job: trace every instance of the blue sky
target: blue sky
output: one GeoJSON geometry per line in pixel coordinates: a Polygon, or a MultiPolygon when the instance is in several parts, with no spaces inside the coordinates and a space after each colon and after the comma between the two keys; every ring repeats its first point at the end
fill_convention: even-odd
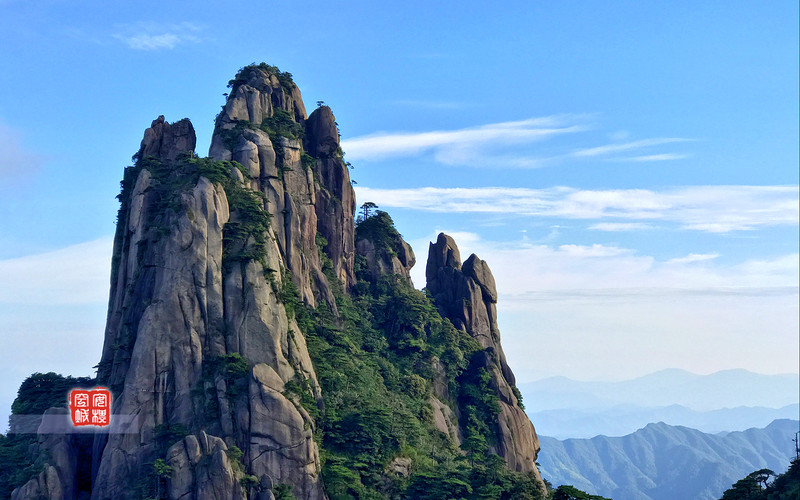
{"type": "MultiPolygon", "coordinates": [[[[265,61],[293,74],[310,110],[319,99],[331,106],[337,118],[360,202],[373,201],[389,212],[424,264],[428,242],[441,230],[455,235],[465,258],[473,251],[490,263],[500,287],[500,324],[511,365],[522,381],[558,374],[580,379],[620,379],[672,367],[703,373],[735,367],[765,373],[798,373],[798,6],[796,1],[752,2],[460,2],[458,8],[443,2],[263,2],[233,7],[217,3],[0,0],[0,335],[0,406],[7,408],[21,379],[35,370],[89,375],[100,354],[119,181],[147,126],[161,113],[171,122],[189,116],[198,132],[198,153],[205,154],[227,82],[243,64],[265,61]]],[[[424,265],[417,265],[414,282],[422,287],[424,265]]]]}

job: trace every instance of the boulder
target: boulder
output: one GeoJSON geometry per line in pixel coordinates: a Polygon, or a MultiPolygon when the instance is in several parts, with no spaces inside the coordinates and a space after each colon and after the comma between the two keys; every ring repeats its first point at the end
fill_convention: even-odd
{"type": "Polygon", "coordinates": [[[360,255],[365,258],[370,278],[373,281],[384,275],[397,275],[413,286],[410,274],[410,271],[416,262],[413,250],[406,242],[400,239],[392,249],[376,248],[375,242],[366,238],[362,238],[357,241],[356,248],[356,252],[360,255]]]}
{"type": "Polygon", "coordinates": [[[234,500],[245,500],[247,496],[240,482],[243,475],[242,465],[232,461],[228,455],[228,448],[222,438],[207,435],[203,431],[199,436],[189,435],[168,449],[166,463],[173,469],[166,482],[167,497],[171,500],[176,500],[189,497],[204,500],[216,500],[222,498],[234,500]]]}
{"type": "Polygon", "coordinates": [[[306,124],[305,148],[311,156],[319,158],[324,158],[332,156],[336,152],[339,147],[339,135],[334,115],[328,106],[320,106],[311,113],[306,124]]]}
{"type": "Polygon", "coordinates": [[[194,152],[196,144],[196,136],[191,122],[186,118],[172,124],[167,123],[162,115],[152,122],[151,127],[145,130],[144,137],[135,158],[142,159],[153,157],[168,160],[175,160],[181,153],[194,152]]]}

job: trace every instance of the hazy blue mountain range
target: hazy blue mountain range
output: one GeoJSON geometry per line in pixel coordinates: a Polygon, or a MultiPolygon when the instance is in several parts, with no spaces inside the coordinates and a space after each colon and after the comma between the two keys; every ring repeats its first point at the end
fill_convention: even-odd
{"type": "Polygon", "coordinates": [[[800,415],[800,405],[794,404],[777,409],[760,407],[743,407],[719,409],[706,412],[700,412],[678,405],[656,408],[648,408],[631,405],[620,405],[605,409],[563,409],[534,412],[528,411],[530,418],[534,422],[539,433],[560,439],[577,438],[590,438],[598,435],[615,436],[623,436],[654,422],[662,422],[672,425],[681,425],[714,434],[722,432],[740,431],[756,427],[764,427],[776,419],[797,419],[800,415]]]}
{"type": "Polygon", "coordinates": [[[708,375],[698,375],[676,369],[668,369],[634,379],[616,382],[588,382],[571,380],[565,377],[554,377],[519,385],[529,414],[541,434],[559,438],[586,438],[598,435],[619,436],[631,433],[651,422],[663,422],[673,425],[681,425],[712,433],[743,430],[753,427],[763,427],[777,418],[800,418],[800,377],[794,374],[780,375],[762,375],[743,370],[727,370],[708,375]]]}
{"type": "Polygon", "coordinates": [[[800,389],[800,378],[797,374],[774,375],[762,375],[740,369],[722,371],[707,375],[697,375],[683,370],[667,369],[635,379],[617,382],[591,382],[577,381],[564,377],[553,377],[534,382],[518,384],[530,409],[537,411],[553,409],[610,407],[622,404],[630,404],[645,407],[663,407],[677,404],[698,411],[705,411],[743,406],[777,408],[797,403],[800,389]]]}
{"type": "Polygon", "coordinates": [[[553,485],[570,484],[588,492],[620,500],[673,500],[677,499],[716,500],[735,482],[754,470],[768,468],[778,473],[784,472],[795,455],[793,437],[800,427],[800,421],[784,419],[773,422],[765,428],[714,435],[681,426],[672,426],[662,423],[651,424],[629,435],[618,437],[597,436],[591,439],[569,439],[562,441],[550,437],[540,436],[542,450],[538,458],[542,473],[553,485]]]}

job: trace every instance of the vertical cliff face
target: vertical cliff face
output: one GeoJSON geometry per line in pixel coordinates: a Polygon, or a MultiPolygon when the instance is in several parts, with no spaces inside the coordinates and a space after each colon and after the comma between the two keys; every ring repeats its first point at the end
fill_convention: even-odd
{"type": "Polygon", "coordinates": [[[497,417],[497,441],[490,446],[490,450],[504,458],[510,469],[522,472],[531,472],[539,477],[535,462],[540,446],[534,427],[519,405],[515,390],[515,379],[506,361],[501,344],[496,318],[497,293],[493,276],[486,262],[472,254],[462,265],[459,251],[454,239],[441,232],[435,243],[431,243],[426,268],[427,288],[441,314],[451,320],[455,327],[466,332],[479,342],[483,350],[477,364],[490,374],[492,388],[499,397],[500,411],[497,417]]]}
{"type": "Polygon", "coordinates": [[[222,498],[220,490],[239,498],[279,483],[290,483],[297,498],[322,498],[317,444],[312,439],[314,422],[299,402],[301,395],[286,389],[289,381],[319,398],[316,376],[300,330],[282,302],[282,291],[292,282],[311,306],[324,299],[334,306],[329,285],[320,267],[318,243],[323,242],[342,282],[352,282],[354,197],[340,152],[331,110],[321,107],[311,116],[306,142],[316,158],[304,151],[305,110],[298,89],[276,70],[257,68],[238,74],[227,102],[218,118],[210,153],[216,161],[193,158],[194,134],[188,119],[171,125],[159,117],[145,133],[136,166],[127,171],[115,244],[108,326],[98,379],[116,392],[114,413],[137,416],[135,432],[98,437],[95,446],[96,468],[93,498],[122,498],[133,496],[130,481],[148,475],[147,467],[163,454],[173,473],[167,485],[170,497],[222,498]]]}
{"type": "Polygon", "coordinates": [[[324,251],[331,258],[336,275],[347,288],[353,285],[354,241],[353,219],[355,208],[355,197],[339,144],[339,135],[333,114],[327,106],[318,107],[308,118],[298,89],[291,80],[291,75],[265,65],[243,69],[231,83],[232,88],[227,101],[217,119],[209,155],[215,159],[236,161],[243,165],[251,188],[264,194],[269,212],[273,215],[271,226],[283,262],[305,301],[314,307],[320,298],[334,306],[326,276],[322,274],[317,252],[318,232],[325,242],[324,251]]]}

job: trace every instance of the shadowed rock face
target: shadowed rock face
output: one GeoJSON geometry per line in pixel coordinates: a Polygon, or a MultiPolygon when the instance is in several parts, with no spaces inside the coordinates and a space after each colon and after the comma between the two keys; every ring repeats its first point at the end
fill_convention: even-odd
{"type": "Polygon", "coordinates": [[[350,180],[347,166],[342,159],[337,126],[330,108],[326,106],[320,106],[310,115],[306,123],[305,146],[310,155],[316,158],[315,170],[321,189],[317,189],[317,195],[314,206],[318,222],[317,230],[327,241],[324,250],[332,260],[335,274],[348,289],[355,283],[354,266],[355,247],[353,219],[356,205],[355,196],[350,180]]]}
{"type": "Polygon", "coordinates": [[[162,115],[153,121],[150,128],[146,128],[139,152],[135,156],[139,158],[156,157],[171,161],[176,159],[179,154],[187,152],[194,152],[196,145],[196,137],[194,129],[190,121],[186,119],[171,124],[167,123],[162,115]]]}
{"type": "Polygon", "coordinates": [[[499,440],[490,450],[504,458],[510,468],[517,471],[538,473],[535,463],[540,447],[534,427],[519,405],[513,390],[515,379],[506,361],[502,348],[496,318],[497,293],[494,279],[487,263],[473,254],[462,265],[459,251],[455,242],[450,236],[440,233],[435,243],[431,243],[426,270],[427,288],[441,314],[450,320],[456,327],[468,333],[479,342],[484,349],[480,363],[491,375],[491,385],[498,395],[501,410],[497,420],[499,440]]]}

